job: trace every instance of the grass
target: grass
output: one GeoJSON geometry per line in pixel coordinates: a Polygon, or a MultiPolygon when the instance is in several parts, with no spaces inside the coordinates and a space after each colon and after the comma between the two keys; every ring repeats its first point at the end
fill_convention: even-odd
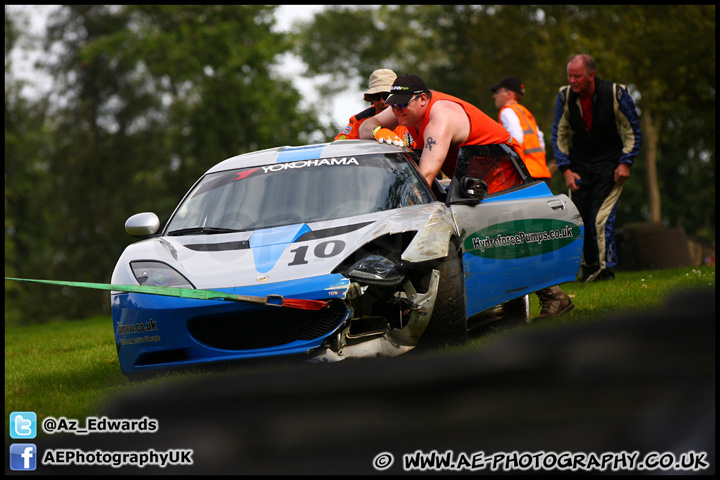
{"type": "Polygon", "coordinates": [[[73,418],[82,418],[96,414],[99,403],[112,387],[127,382],[120,372],[113,335],[112,321],[110,317],[95,317],[77,321],[57,321],[46,324],[5,328],[5,392],[6,428],[12,411],[35,411],[38,415],[38,420],[50,416],[73,418]]]}
{"type": "MultiPolygon", "coordinates": [[[[576,309],[568,315],[566,321],[571,321],[575,318],[588,319],[618,311],[641,310],[654,307],[663,302],[669,293],[692,288],[709,287],[715,287],[715,267],[697,267],[652,271],[622,272],[616,273],[616,280],[590,283],[586,284],[575,282],[562,285],[563,290],[571,297],[576,305],[576,309]]],[[[533,305],[533,313],[539,313],[539,305],[533,305]]]]}
{"type": "MultiPolygon", "coordinates": [[[[121,373],[115,347],[111,317],[102,316],[76,321],[57,321],[41,325],[5,326],[5,432],[9,431],[9,416],[12,411],[35,411],[39,423],[47,417],[78,419],[83,426],[85,417],[101,415],[105,400],[117,393],[148,384],[177,381],[189,374],[172,374],[131,385],[121,373]]],[[[657,271],[617,272],[615,281],[584,284],[573,282],[561,286],[572,297],[577,308],[566,315],[537,324],[525,325],[472,340],[466,348],[480,348],[503,335],[511,335],[519,328],[543,328],[603,320],[615,312],[640,311],[658,306],[673,292],[696,288],[715,288],[715,267],[696,267],[657,271]]],[[[536,316],[540,309],[537,296],[531,295],[532,316],[536,316]]],[[[38,427],[38,439],[46,435],[38,427]]]]}

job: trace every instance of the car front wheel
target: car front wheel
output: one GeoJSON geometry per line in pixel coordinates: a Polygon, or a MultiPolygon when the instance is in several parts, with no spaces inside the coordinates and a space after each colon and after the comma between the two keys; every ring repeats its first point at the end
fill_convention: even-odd
{"type": "Polygon", "coordinates": [[[440,273],[440,277],[437,295],[431,319],[418,345],[421,349],[448,346],[461,345],[466,343],[468,338],[462,265],[457,249],[451,242],[449,254],[437,268],[440,273]]]}

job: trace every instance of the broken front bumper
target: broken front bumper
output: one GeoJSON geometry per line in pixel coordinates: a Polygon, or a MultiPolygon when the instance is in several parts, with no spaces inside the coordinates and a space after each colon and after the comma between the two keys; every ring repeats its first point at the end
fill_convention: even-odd
{"type": "Polygon", "coordinates": [[[309,362],[334,362],[350,358],[394,357],[410,351],[417,345],[431,318],[437,294],[440,276],[438,270],[432,270],[430,284],[426,293],[418,293],[412,283],[408,279],[403,283],[399,298],[405,299],[407,314],[398,311],[400,318],[398,323],[393,323],[392,319],[359,313],[363,288],[356,284],[352,284],[348,292],[346,300],[355,313],[350,321],[342,328],[320,348],[309,352],[309,362]]]}

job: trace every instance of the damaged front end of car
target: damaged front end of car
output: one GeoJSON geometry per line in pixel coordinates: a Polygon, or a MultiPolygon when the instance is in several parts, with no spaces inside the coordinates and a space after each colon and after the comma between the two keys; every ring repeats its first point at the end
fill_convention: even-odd
{"type": "Polygon", "coordinates": [[[340,330],[326,340],[322,347],[310,353],[309,360],[320,362],[331,362],[354,358],[393,357],[407,352],[417,345],[431,318],[437,293],[439,273],[433,269],[430,273],[430,283],[426,291],[419,293],[411,280],[403,278],[399,284],[394,286],[368,284],[367,281],[351,283],[347,291],[346,302],[352,312],[352,316],[340,330]]]}
{"type": "Polygon", "coordinates": [[[345,302],[351,312],[349,319],[317,349],[309,352],[309,362],[333,362],[351,358],[395,357],[414,349],[419,343],[432,317],[439,289],[440,273],[437,267],[448,254],[449,239],[456,233],[447,210],[439,209],[430,216],[426,225],[419,231],[409,231],[382,235],[347,259],[336,271],[343,273],[351,282],[345,294],[345,302]]]}

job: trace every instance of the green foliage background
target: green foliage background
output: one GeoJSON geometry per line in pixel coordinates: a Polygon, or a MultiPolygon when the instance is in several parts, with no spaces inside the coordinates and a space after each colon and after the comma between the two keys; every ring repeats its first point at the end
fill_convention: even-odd
{"type": "MultiPolygon", "coordinates": [[[[566,5],[532,6],[407,5],[372,7],[329,7],[288,34],[274,30],[276,5],[195,6],[183,5],[63,6],[52,14],[45,33],[45,50],[56,54],[44,56],[40,66],[55,80],[49,95],[39,99],[24,98],[21,83],[11,76],[9,55],[26,33],[26,20],[5,13],[5,276],[108,283],[116,259],[131,239],[124,233],[124,221],[135,212],[154,211],[165,221],[181,197],[204,171],[224,158],[254,150],[331,139],[341,126],[323,124],[313,107],[301,107],[301,96],[291,81],[277,74],[285,54],[296,53],[308,65],[307,78],[329,78],[321,91],[330,100],[347,84],[365,85],[370,72],[382,67],[423,76],[431,88],[467,99],[492,116],[497,115],[488,86],[509,75],[518,76],[526,85],[525,104],[535,113],[550,150],[552,110],[557,89],[566,82],[565,65],[570,53],[590,53],[597,60],[599,77],[629,85],[641,114],[658,133],[658,176],[663,222],[715,246],[715,5],[584,6],[566,5]]],[[[80,318],[109,313],[108,295],[88,290],[5,283],[5,323],[35,323],[55,318],[80,318]]],[[[619,203],[618,225],[648,219],[645,145],[619,203]]]]}

